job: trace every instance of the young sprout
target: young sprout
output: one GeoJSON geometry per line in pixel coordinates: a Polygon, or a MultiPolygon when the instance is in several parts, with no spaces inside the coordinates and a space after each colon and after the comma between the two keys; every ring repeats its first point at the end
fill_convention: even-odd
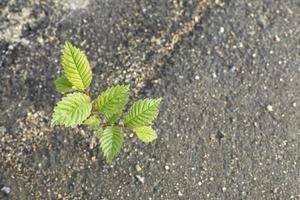
{"type": "Polygon", "coordinates": [[[150,142],[157,138],[157,134],[150,126],[153,120],[157,117],[161,101],[161,98],[155,99],[149,99],[139,100],[133,104],[127,113],[123,117],[122,113],[128,101],[129,95],[129,85],[120,85],[111,87],[99,94],[95,100],[91,100],[89,93],[89,88],[92,81],[92,71],[87,58],[81,50],[73,46],[70,42],[65,42],[61,63],[64,71],[64,75],[55,80],[56,91],[61,93],[66,94],[57,104],[54,110],[51,122],[52,126],[57,125],[61,125],[73,128],[79,125],[87,125],[92,131],[96,131],[101,150],[108,161],[111,162],[117,155],[123,146],[124,138],[123,129],[128,128],[134,131],[139,139],[146,143],[150,142]]]}

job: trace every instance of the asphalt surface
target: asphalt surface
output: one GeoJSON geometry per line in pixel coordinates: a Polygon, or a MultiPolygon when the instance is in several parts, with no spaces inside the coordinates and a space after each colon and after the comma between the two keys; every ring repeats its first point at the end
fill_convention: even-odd
{"type": "Polygon", "coordinates": [[[178,0],[174,1],[96,0],[30,1],[5,0],[0,3],[0,199],[165,199],[300,199],[300,106],[300,2],[296,0],[260,0],[216,1],[208,0],[198,1],[178,0]],[[55,104],[61,96],[55,92],[53,81],[61,74],[60,55],[65,40],[69,40],[86,52],[93,68],[94,75],[92,92],[94,96],[107,87],[117,84],[130,84],[132,89],[131,100],[148,97],[163,97],[161,111],[154,125],[160,137],[149,145],[142,144],[131,132],[126,132],[126,144],[116,160],[110,165],[105,162],[91,133],[84,128],[68,129],[61,127],[50,128],[51,113],[55,104]]]}

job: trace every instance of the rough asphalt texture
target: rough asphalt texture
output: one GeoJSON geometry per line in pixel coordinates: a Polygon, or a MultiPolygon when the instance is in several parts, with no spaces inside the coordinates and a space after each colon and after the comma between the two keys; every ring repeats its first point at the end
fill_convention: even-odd
{"type": "Polygon", "coordinates": [[[285,199],[300,199],[300,111],[299,106],[300,90],[300,2],[296,0],[273,0],[181,1],[90,0],[36,1],[1,0],[0,6],[0,199],[153,199],[285,199]],[[68,129],[60,127],[50,128],[51,111],[61,96],[55,92],[53,81],[61,73],[59,64],[61,49],[65,40],[69,40],[85,51],[89,58],[95,74],[93,92],[95,96],[106,87],[116,84],[131,84],[133,101],[137,97],[164,97],[159,117],[155,123],[160,138],[148,145],[143,144],[128,132],[125,147],[112,165],[108,165],[99,151],[91,133],[82,128],[68,129]]]}

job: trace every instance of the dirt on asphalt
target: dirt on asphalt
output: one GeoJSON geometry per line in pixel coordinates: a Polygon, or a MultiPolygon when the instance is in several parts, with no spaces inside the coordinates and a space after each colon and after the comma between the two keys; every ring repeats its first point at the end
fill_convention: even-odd
{"type": "Polygon", "coordinates": [[[300,199],[300,107],[300,2],[296,0],[237,0],[172,0],[168,1],[150,0],[51,0],[45,1],[23,0],[1,0],[0,5],[0,189],[0,199],[131,199],[163,200],[184,199],[300,199]],[[53,81],[62,73],[60,65],[61,48],[67,39],[86,52],[93,68],[93,97],[106,88],[118,84],[130,84],[132,89],[131,99],[151,97],[163,97],[162,108],[154,126],[158,130],[159,138],[151,144],[143,144],[132,134],[126,133],[125,145],[118,157],[111,165],[107,164],[93,138],[93,134],[83,127],[72,129],[50,126],[51,113],[55,104],[62,96],[55,92],[53,81]]]}

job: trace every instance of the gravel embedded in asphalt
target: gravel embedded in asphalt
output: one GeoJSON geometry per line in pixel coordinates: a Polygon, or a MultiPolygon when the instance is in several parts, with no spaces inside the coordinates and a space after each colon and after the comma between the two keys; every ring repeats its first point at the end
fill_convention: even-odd
{"type": "Polygon", "coordinates": [[[197,1],[182,0],[178,1],[107,1],[57,0],[41,1],[25,0],[0,2],[0,104],[0,188],[9,188],[8,194],[0,193],[0,199],[298,199],[300,194],[299,159],[300,113],[299,109],[300,59],[300,17],[300,4],[295,0],[279,1],[226,1],[209,0],[197,1]],[[61,50],[65,40],[69,40],[86,52],[94,72],[92,94],[96,95],[108,86],[116,84],[131,84],[133,101],[138,97],[163,97],[161,112],[154,125],[159,137],[155,142],[146,145],[137,140],[135,135],[126,139],[126,144],[116,160],[110,165],[106,163],[101,153],[92,140],[93,133],[81,128],[67,129],[60,127],[50,128],[51,113],[55,103],[61,96],[55,92],[53,82],[62,72],[59,66],[61,50]]]}

